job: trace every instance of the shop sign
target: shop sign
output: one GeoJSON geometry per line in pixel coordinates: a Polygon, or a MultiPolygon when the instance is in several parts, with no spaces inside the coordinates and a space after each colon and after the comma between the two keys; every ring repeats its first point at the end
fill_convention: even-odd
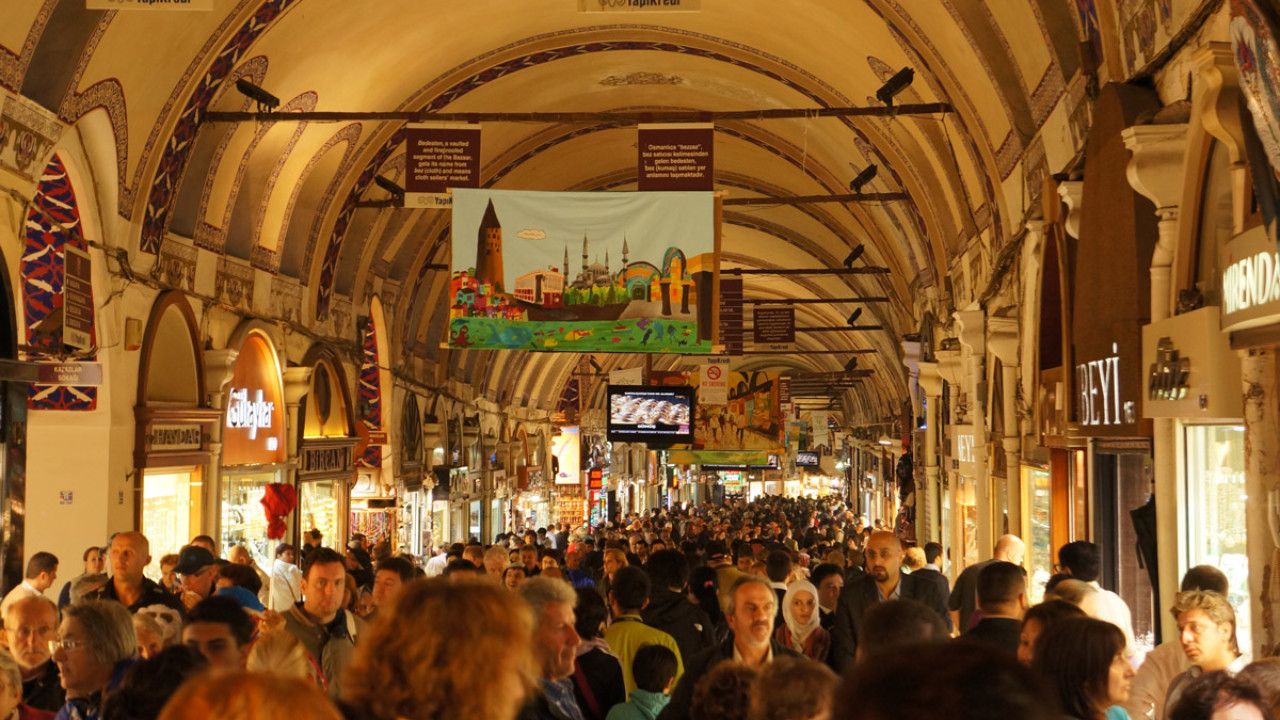
{"type": "Polygon", "coordinates": [[[152,424],[147,428],[146,441],[149,450],[153,452],[193,450],[200,450],[203,446],[203,435],[202,426],[196,422],[192,424],[152,424]]]}
{"type": "Polygon", "coordinates": [[[743,278],[722,277],[720,281],[719,340],[724,347],[724,352],[731,356],[743,355],[744,346],[743,311],[744,304],[743,295],[743,278]]]}
{"type": "Polygon", "coordinates": [[[102,363],[83,362],[74,362],[62,363],[52,362],[50,363],[39,363],[36,368],[38,377],[36,381],[42,384],[49,384],[83,386],[100,386],[102,382],[102,363]]]}
{"type": "Polygon", "coordinates": [[[637,130],[638,171],[636,188],[641,191],[714,191],[713,166],[714,126],[708,122],[687,124],[640,124],[637,130]]]}
{"type": "Polygon", "coordinates": [[[449,207],[452,200],[447,190],[454,188],[479,188],[479,178],[481,129],[478,125],[462,123],[419,123],[406,126],[406,171],[404,205],[410,208],[449,207]]]}
{"type": "Polygon", "coordinates": [[[952,451],[951,456],[953,469],[965,476],[973,476],[978,452],[974,427],[970,425],[952,426],[952,451]]]}
{"type": "Polygon", "coordinates": [[[1216,306],[1208,306],[1144,326],[1142,335],[1143,361],[1145,368],[1143,413],[1145,417],[1208,420],[1235,420],[1242,416],[1243,409],[1240,388],[1240,359],[1231,348],[1228,335],[1220,332],[1220,309],[1216,306]]]}
{"type": "Polygon", "coordinates": [[[353,446],[349,444],[344,444],[339,446],[303,447],[301,454],[301,464],[299,472],[303,474],[342,474],[351,472],[354,466],[353,446]]]}
{"type": "Polygon", "coordinates": [[[1259,226],[1239,235],[1224,246],[1220,265],[1223,269],[1221,279],[1222,297],[1221,330],[1231,331],[1280,322],[1280,254],[1268,236],[1265,227],[1259,226]]]}
{"type": "Polygon", "coordinates": [[[1181,357],[1170,338],[1162,337],[1157,344],[1156,361],[1150,364],[1148,379],[1148,399],[1153,400],[1181,400],[1187,396],[1191,371],[1189,358],[1181,357]]]}
{"type": "Polygon", "coordinates": [[[579,12],[670,12],[697,11],[701,9],[701,0],[579,0],[579,12]]]}
{"type": "MultiPolygon", "coordinates": [[[[270,429],[275,411],[274,402],[264,400],[264,392],[260,389],[254,390],[252,397],[248,388],[233,388],[229,394],[229,403],[226,414],[226,427],[231,428],[247,429],[249,439],[257,439],[258,429],[270,429]]],[[[267,444],[270,449],[276,439],[269,436],[267,444]]]]}
{"type": "Polygon", "coordinates": [[[1136,421],[1135,402],[1121,400],[1120,358],[1118,344],[1113,343],[1112,350],[1114,354],[1109,357],[1077,364],[1076,368],[1079,418],[1080,424],[1087,427],[1129,425],[1136,421]]]}
{"type": "Polygon", "coordinates": [[[91,282],[91,259],[87,252],[68,244],[64,248],[63,321],[63,345],[85,351],[90,350],[94,316],[91,282]]]}

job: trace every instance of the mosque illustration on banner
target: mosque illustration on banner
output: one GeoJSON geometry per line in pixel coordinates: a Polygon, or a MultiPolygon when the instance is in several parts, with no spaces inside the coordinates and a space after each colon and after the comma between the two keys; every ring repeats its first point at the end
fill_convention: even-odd
{"type": "MultiPolygon", "coordinates": [[[[477,231],[474,267],[453,271],[450,286],[450,319],[456,329],[463,318],[503,322],[509,332],[497,332],[479,346],[531,346],[546,349],[582,349],[587,346],[602,350],[671,349],[709,344],[714,256],[710,253],[687,257],[679,247],[667,246],[658,264],[644,260],[632,260],[628,239],[624,234],[620,249],[620,264],[615,268],[605,247],[603,262],[591,259],[591,239],[584,233],[581,242],[581,258],[578,271],[570,276],[569,243],[563,243],[563,262],[558,266],[553,264],[517,273],[513,288],[505,287],[503,230],[493,199],[489,199],[477,231]],[[541,325],[534,338],[523,331],[509,331],[520,324],[541,325]]],[[[451,345],[466,347],[468,342],[480,339],[454,332],[450,336],[451,345]]]]}

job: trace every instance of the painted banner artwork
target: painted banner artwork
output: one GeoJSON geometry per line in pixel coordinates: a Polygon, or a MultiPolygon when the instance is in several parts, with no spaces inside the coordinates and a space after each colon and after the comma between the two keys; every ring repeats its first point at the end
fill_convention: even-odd
{"type": "MultiPolygon", "coordinates": [[[[696,405],[694,449],[735,451],[748,450],[766,450],[780,452],[784,445],[782,421],[779,399],[779,373],[759,371],[749,373],[726,370],[728,393],[727,403],[721,406],[711,405],[698,401],[696,405]]],[[[700,372],[650,372],[650,385],[692,385],[696,387],[700,384],[700,372]]]]}
{"type": "Polygon", "coordinates": [[[714,331],[716,248],[714,194],[709,192],[597,193],[567,193],[457,189],[453,196],[449,347],[587,352],[709,353],[714,331]]]}

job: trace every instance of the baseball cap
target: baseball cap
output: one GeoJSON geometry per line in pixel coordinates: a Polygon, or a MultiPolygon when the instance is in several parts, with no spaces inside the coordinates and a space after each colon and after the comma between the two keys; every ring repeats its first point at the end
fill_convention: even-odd
{"type": "Polygon", "coordinates": [[[174,569],[175,573],[182,575],[188,575],[193,574],[208,566],[213,564],[217,561],[213,554],[203,547],[190,545],[181,550],[178,562],[174,569]]]}

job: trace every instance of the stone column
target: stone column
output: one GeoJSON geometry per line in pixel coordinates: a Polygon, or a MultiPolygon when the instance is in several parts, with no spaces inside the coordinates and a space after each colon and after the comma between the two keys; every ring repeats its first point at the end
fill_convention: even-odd
{"type": "Polygon", "coordinates": [[[1280,637],[1280,481],[1280,397],[1278,393],[1276,353],[1274,348],[1241,351],[1242,379],[1244,397],[1246,494],[1249,499],[1246,516],[1249,586],[1255,657],[1275,655],[1280,637]]]}
{"type": "MultiPolygon", "coordinates": [[[[1152,324],[1170,318],[1173,294],[1172,271],[1179,236],[1179,210],[1184,184],[1187,125],[1183,124],[1133,126],[1124,130],[1121,137],[1133,155],[1126,170],[1130,186],[1155,204],[1158,221],[1158,235],[1150,266],[1150,316],[1152,324]]],[[[1153,464],[1157,519],[1158,570],[1160,593],[1158,607],[1172,607],[1180,582],[1180,524],[1189,521],[1180,517],[1178,498],[1178,470],[1177,421],[1172,418],[1155,418],[1153,422],[1153,464]]],[[[1168,622],[1162,624],[1165,640],[1176,638],[1176,628],[1168,622]]]]}
{"type": "Polygon", "coordinates": [[[992,510],[992,483],[987,462],[986,412],[985,393],[985,361],[986,347],[985,336],[986,312],[975,303],[966,309],[955,313],[963,353],[965,376],[965,390],[969,398],[969,417],[974,433],[975,498],[977,531],[976,538],[980,555],[989,552],[994,545],[994,520],[992,510]]]}
{"type": "MultiPolygon", "coordinates": [[[[298,488],[299,499],[302,494],[298,484],[298,476],[299,426],[304,420],[300,411],[302,398],[309,392],[313,367],[295,367],[286,368],[284,372],[283,394],[286,407],[285,431],[286,439],[287,457],[284,482],[298,488]]],[[[344,547],[349,526],[349,512],[343,500],[349,493],[350,487],[339,488],[339,511],[336,518],[339,537],[335,547],[344,547]]],[[[301,501],[299,501],[299,513],[301,510],[301,501]]]]}
{"type": "Polygon", "coordinates": [[[1017,316],[994,316],[988,319],[989,337],[988,341],[991,351],[1001,363],[1002,371],[1000,380],[1003,391],[1002,418],[1004,433],[1000,440],[1006,460],[1006,484],[1008,491],[1008,510],[1010,531],[1022,537],[1027,537],[1024,527],[1027,520],[1026,511],[1023,505],[1024,489],[1021,482],[1020,464],[1021,454],[1021,438],[1018,415],[1019,332],[1017,316]]]}
{"type": "MultiPolygon", "coordinates": [[[[221,534],[220,520],[221,472],[221,454],[225,423],[225,417],[221,417],[212,429],[210,441],[211,459],[205,470],[205,481],[203,487],[203,514],[202,521],[204,529],[219,542],[221,534]]],[[[224,390],[232,378],[238,353],[237,349],[204,350],[203,363],[208,406],[220,410],[224,410],[224,390]]]]}
{"type": "MultiPolygon", "coordinates": [[[[965,567],[964,519],[960,511],[964,480],[957,470],[952,469],[952,450],[944,444],[941,476],[944,483],[952,514],[952,524],[950,536],[943,542],[952,549],[951,558],[953,571],[956,575],[965,567]]],[[[949,416],[954,424],[960,421],[958,395],[961,390],[964,376],[961,350],[956,349],[940,350],[935,351],[938,375],[952,388],[949,397],[949,416]]],[[[942,428],[938,428],[941,439],[942,428]]],[[[973,482],[971,477],[966,482],[973,482]]]]}
{"type": "Polygon", "coordinates": [[[943,382],[936,362],[920,362],[919,366],[919,384],[926,400],[924,458],[925,476],[923,493],[917,495],[918,527],[918,537],[923,541],[943,542],[939,501],[940,479],[939,450],[942,388],[943,382]]]}

